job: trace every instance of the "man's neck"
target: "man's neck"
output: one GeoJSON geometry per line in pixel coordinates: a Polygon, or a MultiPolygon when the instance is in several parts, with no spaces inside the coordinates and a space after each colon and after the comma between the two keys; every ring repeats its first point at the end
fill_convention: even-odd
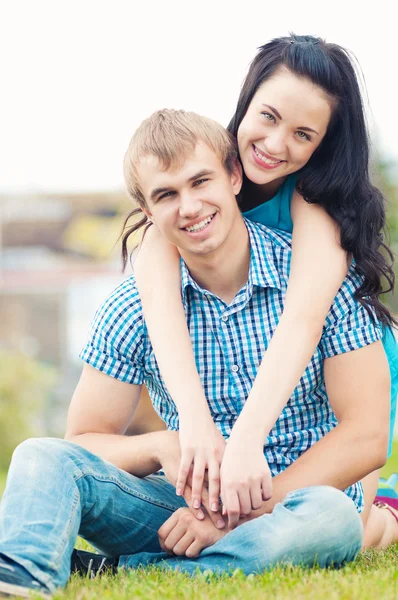
{"type": "Polygon", "coordinates": [[[204,255],[196,255],[185,253],[181,250],[181,255],[187,266],[192,277],[200,286],[216,295],[229,305],[238,292],[246,283],[248,279],[250,260],[250,244],[249,235],[243,219],[239,218],[237,226],[222,246],[212,253],[204,255]]]}

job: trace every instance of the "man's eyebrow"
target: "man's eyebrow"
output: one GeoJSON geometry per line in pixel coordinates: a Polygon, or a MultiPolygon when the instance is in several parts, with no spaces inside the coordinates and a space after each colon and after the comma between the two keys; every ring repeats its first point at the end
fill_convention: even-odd
{"type": "MultiPolygon", "coordinates": [[[[298,126],[297,129],[314,133],[317,135],[319,135],[319,133],[315,130],[311,128],[304,126],[298,126]]],[[[263,106],[268,108],[272,110],[280,120],[283,120],[279,112],[272,106],[271,105],[263,104],[263,106]]]]}
{"type": "MultiPolygon", "coordinates": [[[[188,179],[188,182],[192,182],[203,177],[208,176],[214,175],[214,170],[207,169],[203,169],[192,176],[188,179]]],[[[163,193],[168,192],[173,190],[173,189],[172,185],[168,187],[160,187],[156,188],[151,192],[150,197],[153,202],[155,200],[157,196],[161,195],[163,193]]]]}
{"type": "Polygon", "coordinates": [[[214,175],[214,170],[208,169],[203,169],[191,177],[190,177],[188,181],[191,182],[206,176],[214,175]]]}
{"type": "Polygon", "coordinates": [[[172,188],[170,187],[162,187],[164,188],[159,187],[161,188],[156,188],[151,192],[150,196],[151,200],[153,200],[154,201],[156,197],[165,192],[171,191],[172,188]]]}

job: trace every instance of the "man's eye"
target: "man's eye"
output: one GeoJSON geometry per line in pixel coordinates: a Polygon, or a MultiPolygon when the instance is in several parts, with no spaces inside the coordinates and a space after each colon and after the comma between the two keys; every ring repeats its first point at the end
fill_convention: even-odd
{"type": "Polygon", "coordinates": [[[309,135],[302,131],[297,131],[297,137],[299,137],[299,139],[305,139],[309,141],[311,140],[311,137],[309,135]]]}
{"type": "Polygon", "coordinates": [[[199,179],[194,182],[194,186],[200,185],[208,181],[208,179],[204,178],[200,179],[199,179]]]}
{"type": "Polygon", "coordinates": [[[159,196],[158,200],[161,200],[165,198],[173,196],[176,193],[172,191],[169,191],[159,196]]]}
{"type": "Polygon", "coordinates": [[[270,122],[275,122],[275,118],[271,113],[265,112],[260,113],[266,118],[264,119],[270,122]]]}

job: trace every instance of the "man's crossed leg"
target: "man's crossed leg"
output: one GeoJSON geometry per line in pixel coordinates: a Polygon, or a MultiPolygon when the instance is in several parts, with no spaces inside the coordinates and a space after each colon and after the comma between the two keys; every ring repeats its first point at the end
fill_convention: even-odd
{"type": "Polygon", "coordinates": [[[196,571],[230,572],[239,567],[247,574],[260,572],[278,563],[329,566],[338,566],[353,559],[362,547],[362,525],[353,502],[342,492],[327,486],[310,487],[290,493],[272,512],[245,523],[230,532],[218,531],[219,540],[203,550],[197,559],[171,555],[160,546],[158,531],[178,509],[183,523],[189,526],[189,518],[183,516],[189,512],[184,500],[176,496],[175,489],[162,474],[140,478],[128,474],[76,444],[57,439],[32,439],[21,444],[15,451],[0,512],[0,551],[17,570],[26,571],[47,591],[54,592],[56,588],[65,585],[70,575],[70,558],[78,533],[108,556],[120,556],[119,566],[133,568],[155,563],[162,569],[176,569],[192,574],[196,571]]]}

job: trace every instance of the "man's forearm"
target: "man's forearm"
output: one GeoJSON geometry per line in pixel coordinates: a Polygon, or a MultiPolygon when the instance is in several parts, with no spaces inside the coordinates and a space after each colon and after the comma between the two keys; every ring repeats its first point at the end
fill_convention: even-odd
{"type": "Polygon", "coordinates": [[[368,474],[384,464],[386,453],[386,439],[378,434],[365,435],[359,424],[350,422],[342,422],[302,455],[284,471],[273,478],[273,497],[268,501],[263,503],[261,508],[252,512],[250,516],[241,520],[243,522],[271,512],[276,504],[281,501],[290,492],[301,488],[318,485],[329,485],[338,489],[343,490],[360,480],[368,474]]]}
{"type": "Polygon", "coordinates": [[[160,469],[159,452],[165,432],[160,431],[130,437],[122,435],[99,433],[88,433],[66,437],[67,440],[80,445],[91,452],[110,462],[119,468],[139,477],[143,477],[160,469]]]}

